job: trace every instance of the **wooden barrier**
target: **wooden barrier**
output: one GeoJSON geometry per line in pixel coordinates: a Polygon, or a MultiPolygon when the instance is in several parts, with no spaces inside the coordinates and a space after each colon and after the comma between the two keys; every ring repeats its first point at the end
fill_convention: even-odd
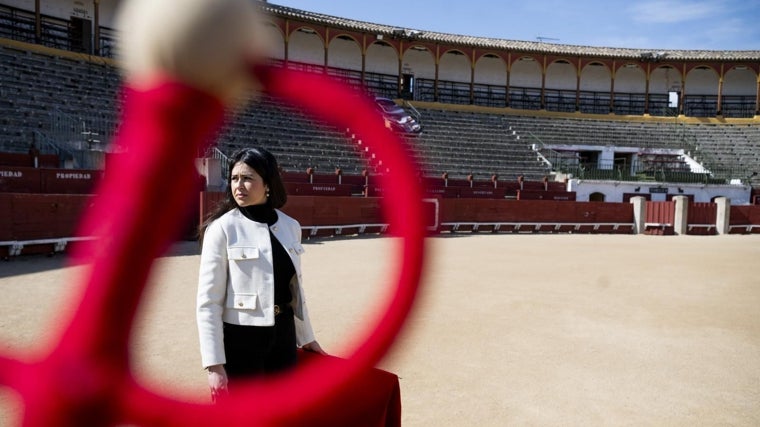
{"type": "Polygon", "coordinates": [[[675,202],[657,202],[647,201],[646,204],[645,229],[645,234],[662,235],[671,235],[675,234],[675,202]]]}
{"type": "Polygon", "coordinates": [[[99,170],[45,169],[41,169],[42,192],[48,194],[89,194],[93,192],[103,176],[103,172],[99,170]]]}
{"type": "Polygon", "coordinates": [[[102,177],[103,172],[99,170],[92,170],[24,167],[0,166],[0,192],[13,193],[73,194],[90,194],[102,177]]]}
{"type": "Polygon", "coordinates": [[[591,202],[585,202],[539,201],[490,200],[486,199],[443,199],[440,206],[440,221],[448,223],[454,222],[507,223],[579,223],[633,223],[633,213],[630,205],[621,203],[591,202]]]}
{"type": "Polygon", "coordinates": [[[67,195],[21,194],[5,193],[0,195],[0,242],[17,242],[46,240],[50,242],[42,244],[27,245],[21,252],[11,254],[12,247],[8,244],[0,245],[0,256],[5,257],[12,255],[36,253],[51,253],[61,250],[61,242],[55,240],[61,238],[70,238],[74,236],[82,213],[92,204],[92,195],[67,195]]]}
{"type": "MultiPolygon", "coordinates": [[[[472,199],[433,197],[426,207],[431,227],[438,225],[438,231],[516,232],[633,233],[633,209],[630,203],[550,201],[544,200],[472,199]]],[[[63,195],[0,193],[0,243],[0,256],[8,256],[10,243],[43,239],[68,239],[73,237],[81,214],[92,202],[92,195],[63,195]]],[[[305,196],[290,195],[283,211],[301,223],[305,237],[344,234],[382,233],[387,231],[379,197],[305,196]]],[[[664,234],[673,233],[674,202],[646,202],[647,234],[664,234]]],[[[760,205],[731,206],[729,233],[760,233],[760,205]]],[[[716,209],[713,203],[690,204],[688,219],[695,233],[705,233],[697,228],[701,225],[715,224],[716,209]]],[[[224,197],[224,192],[204,192],[200,193],[195,225],[204,219],[224,197]]],[[[39,246],[38,252],[52,252],[54,243],[39,246]]],[[[33,248],[24,248],[24,254],[33,252],[33,248]]]]}
{"type": "MultiPolygon", "coordinates": [[[[309,236],[364,233],[384,231],[384,222],[380,206],[380,199],[376,198],[332,196],[299,196],[289,195],[287,204],[281,210],[299,221],[305,230],[304,235],[309,236]]],[[[201,220],[205,220],[212,211],[218,202],[224,198],[224,193],[218,192],[202,192],[200,196],[201,220]]]]}
{"type": "Polygon", "coordinates": [[[734,234],[760,233],[760,205],[735,206],[731,206],[729,217],[729,233],[734,234]]]}
{"type": "Polygon", "coordinates": [[[352,188],[350,185],[321,183],[285,183],[286,190],[289,195],[300,196],[310,196],[314,195],[329,196],[352,196],[352,188]]]}
{"type": "Polygon", "coordinates": [[[339,176],[336,174],[318,174],[314,173],[312,177],[311,183],[316,184],[322,183],[323,184],[339,184],[339,176]]]}
{"type": "Polygon", "coordinates": [[[506,189],[502,188],[484,187],[474,187],[472,188],[463,188],[459,190],[459,198],[483,198],[500,199],[504,199],[506,193],[506,189]]]}
{"type": "MultiPolygon", "coordinates": [[[[0,153],[0,166],[27,167],[34,168],[34,157],[27,153],[20,153],[14,152],[12,153],[0,153]]],[[[38,163],[37,168],[56,168],[60,167],[60,163],[59,156],[54,154],[41,154],[37,156],[38,163]]]]}
{"type": "Polygon", "coordinates": [[[11,193],[40,193],[42,189],[41,169],[30,167],[6,166],[0,166],[0,192],[11,193]]]}
{"type": "Polygon", "coordinates": [[[507,190],[503,188],[483,187],[465,187],[451,186],[447,187],[439,186],[429,186],[424,188],[425,194],[430,196],[446,198],[481,198],[504,199],[507,190]]]}
{"type": "Polygon", "coordinates": [[[559,201],[576,201],[576,192],[560,191],[547,191],[539,190],[541,191],[527,190],[517,190],[517,200],[536,200],[559,201]]]}
{"type": "Polygon", "coordinates": [[[687,217],[688,219],[688,229],[687,234],[702,235],[712,235],[717,234],[716,224],[717,214],[717,205],[714,203],[690,203],[688,207],[687,217]]]}
{"type": "Polygon", "coordinates": [[[367,183],[367,179],[365,176],[357,175],[341,175],[341,184],[350,186],[352,195],[363,195],[365,187],[367,183]]]}
{"type": "Polygon", "coordinates": [[[305,172],[294,172],[282,171],[281,174],[282,181],[286,183],[290,182],[295,183],[309,183],[310,181],[309,175],[305,172]]]}
{"type": "Polygon", "coordinates": [[[460,189],[459,187],[432,186],[428,186],[423,189],[426,195],[434,197],[451,198],[458,198],[460,189]]]}

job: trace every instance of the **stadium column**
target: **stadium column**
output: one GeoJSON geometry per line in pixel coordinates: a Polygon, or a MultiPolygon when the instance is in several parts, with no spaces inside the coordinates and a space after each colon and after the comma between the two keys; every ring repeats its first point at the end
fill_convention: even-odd
{"type": "Polygon", "coordinates": [[[646,210],[646,198],[639,196],[635,197],[632,197],[630,201],[633,207],[634,227],[634,234],[643,234],[645,230],[646,210]]]}
{"type": "Polygon", "coordinates": [[[689,201],[688,197],[682,196],[677,196],[673,198],[675,202],[674,229],[676,235],[686,235],[688,231],[688,209],[689,201]]]}
{"type": "Polygon", "coordinates": [[[717,206],[716,225],[716,233],[719,235],[725,235],[729,233],[731,203],[730,202],[730,198],[724,197],[719,197],[714,200],[717,206]]]}

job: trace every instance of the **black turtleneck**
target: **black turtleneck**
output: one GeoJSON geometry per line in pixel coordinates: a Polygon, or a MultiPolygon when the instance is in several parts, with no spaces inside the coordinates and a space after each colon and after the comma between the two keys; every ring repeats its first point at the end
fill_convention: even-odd
{"type": "Polygon", "coordinates": [[[291,302],[292,296],[289,285],[292,278],[295,273],[295,269],[291,260],[286,250],[274,235],[271,230],[271,226],[277,222],[278,217],[276,211],[268,204],[252,205],[238,208],[245,217],[253,221],[266,224],[270,226],[269,230],[272,252],[274,283],[274,293],[275,297],[274,302],[276,305],[285,306],[291,302]]]}

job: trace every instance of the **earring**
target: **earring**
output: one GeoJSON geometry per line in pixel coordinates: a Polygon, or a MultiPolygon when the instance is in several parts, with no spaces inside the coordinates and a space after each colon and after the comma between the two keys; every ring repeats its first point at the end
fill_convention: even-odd
{"type": "Polygon", "coordinates": [[[268,188],[267,187],[265,195],[267,199],[270,197],[270,193],[268,188]]]}

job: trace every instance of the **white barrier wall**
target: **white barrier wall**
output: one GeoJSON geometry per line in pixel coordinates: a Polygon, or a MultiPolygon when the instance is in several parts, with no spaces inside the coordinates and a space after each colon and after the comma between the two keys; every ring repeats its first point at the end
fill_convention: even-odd
{"type": "Polygon", "coordinates": [[[712,202],[719,197],[725,197],[731,200],[732,205],[751,205],[751,187],[742,185],[688,184],[659,183],[655,182],[634,182],[586,180],[574,178],[568,181],[568,191],[576,192],[576,201],[589,201],[592,193],[600,193],[604,195],[604,202],[623,202],[624,194],[649,194],[652,201],[667,201],[667,195],[682,196],[693,195],[693,201],[707,203],[712,202]]]}

